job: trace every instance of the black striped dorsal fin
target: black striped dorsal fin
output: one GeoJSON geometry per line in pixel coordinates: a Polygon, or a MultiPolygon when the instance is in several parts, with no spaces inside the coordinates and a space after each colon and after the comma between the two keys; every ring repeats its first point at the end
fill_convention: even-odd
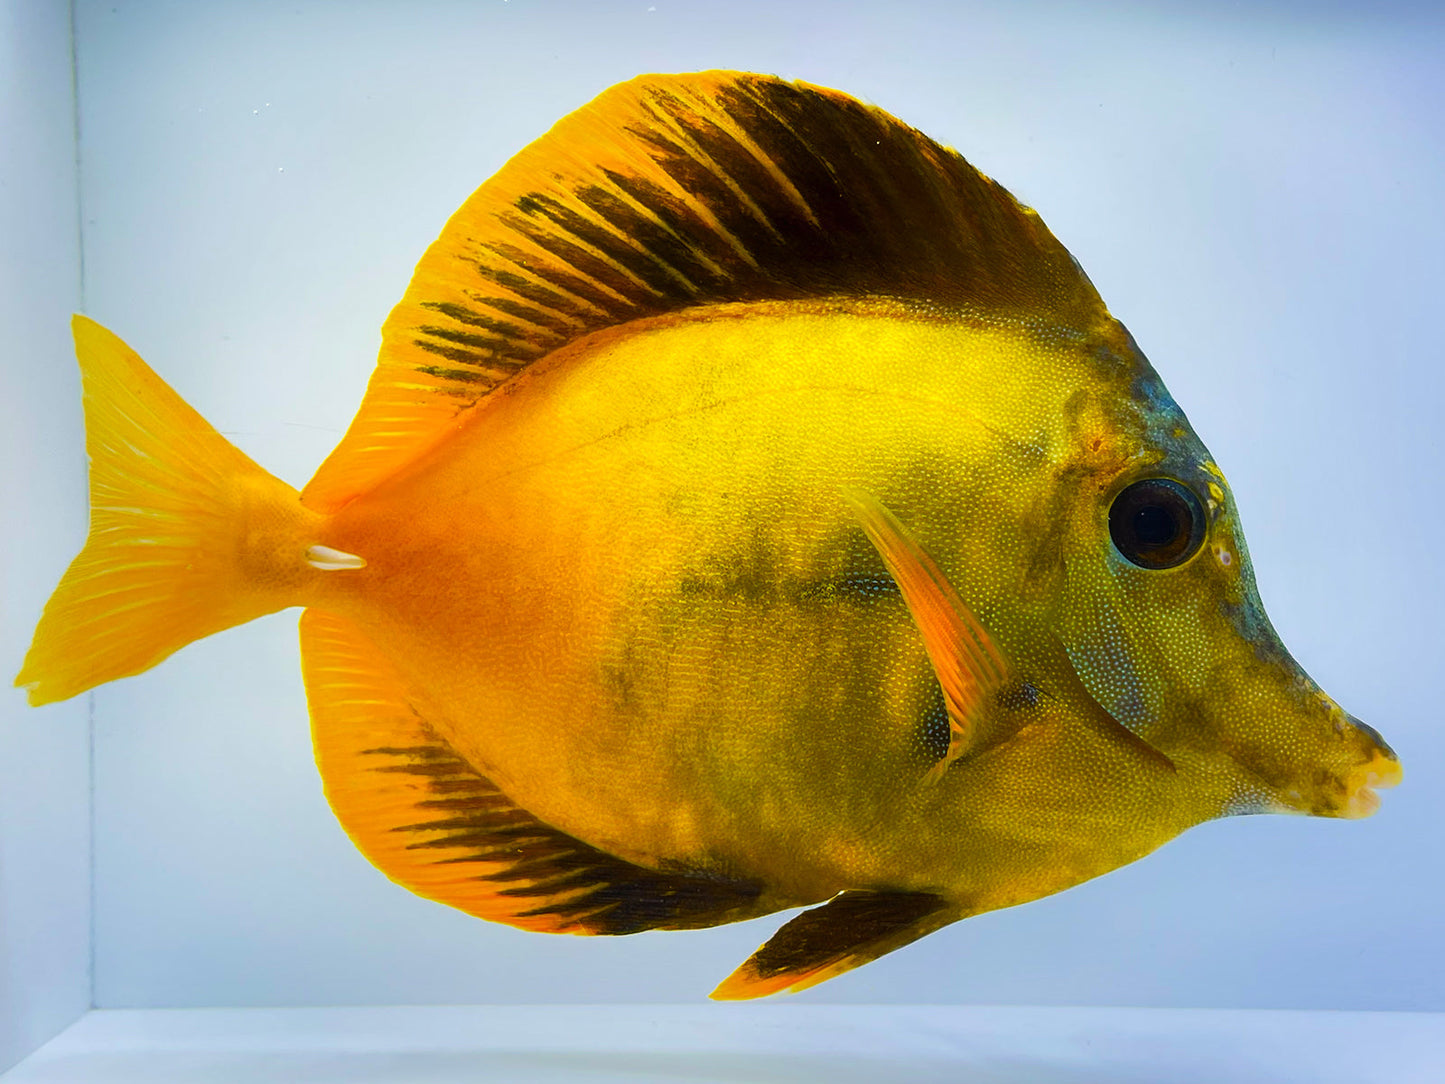
{"type": "Polygon", "coordinates": [[[485,919],[540,932],[587,934],[626,934],[643,930],[700,928],[758,915],[759,886],[692,873],[652,871],[611,855],[538,821],[469,764],[410,707],[393,669],[380,651],[345,619],[312,608],[304,613],[301,626],[303,669],[312,718],[314,748],[328,800],[344,829],[367,858],[393,880],[416,893],[485,919]]]}
{"type": "Polygon", "coordinates": [[[1037,215],[955,153],[889,115],[836,91],[754,74],[646,75],[612,87],[519,153],[464,203],[420,261],[408,289],[386,323],[379,360],[357,419],[302,494],[309,507],[332,512],[445,438],[464,411],[527,365],[594,331],[690,308],[736,302],[879,296],[1088,332],[1109,317],[1091,283],[1037,215]]]}

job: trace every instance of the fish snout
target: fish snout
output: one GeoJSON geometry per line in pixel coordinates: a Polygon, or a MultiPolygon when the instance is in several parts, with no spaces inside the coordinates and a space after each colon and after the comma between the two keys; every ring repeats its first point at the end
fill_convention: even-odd
{"type": "Polygon", "coordinates": [[[1348,819],[1359,819],[1373,814],[1379,807],[1380,799],[1375,790],[1394,787],[1403,779],[1403,770],[1396,754],[1374,729],[1348,714],[1345,718],[1363,740],[1366,747],[1364,760],[1347,771],[1344,776],[1344,802],[1335,812],[1336,816],[1348,819]]]}

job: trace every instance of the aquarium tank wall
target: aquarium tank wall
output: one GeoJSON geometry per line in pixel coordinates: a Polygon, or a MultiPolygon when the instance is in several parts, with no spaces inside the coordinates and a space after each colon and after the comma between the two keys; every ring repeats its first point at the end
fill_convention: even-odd
{"type": "MultiPolygon", "coordinates": [[[[1233,818],[1198,827],[1149,857],[1054,897],[969,919],[802,996],[817,1001],[1441,1010],[1441,737],[1433,685],[1442,648],[1435,437],[1442,387],[1434,322],[1445,244],[1439,201],[1443,22],[1428,6],[943,4],[463,3],[4,3],[0,6],[4,362],[1,644],[13,675],[48,593],[85,537],[85,458],[68,315],[81,310],[116,331],[228,438],[287,483],[304,485],[353,418],[375,361],[381,325],[449,214],[511,155],[606,87],[641,73],[740,68],[836,87],[875,104],[953,148],[1039,211],[1146,353],[1230,477],[1269,614],[1297,659],[1342,704],[1388,736],[1407,772],[1373,819],[1233,818]]],[[[291,609],[192,644],[152,671],[36,711],[13,689],[0,708],[0,1065],[17,1059],[86,1008],[697,1001],[773,931],[777,918],[693,932],[551,938],[479,921],[394,886],[354,849],[328,808],[315,770],[291,609]]]]}

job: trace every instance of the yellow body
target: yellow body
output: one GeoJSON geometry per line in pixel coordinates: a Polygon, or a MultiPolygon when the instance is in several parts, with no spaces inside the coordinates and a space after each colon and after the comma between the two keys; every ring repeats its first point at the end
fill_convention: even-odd
{"type": "Polygon", "coordinates": [[[300,497],[225,444],[112,335],[77,321],[91,429],[93,537],[52,602],[20,679],[39,703],[151,665],[192,638],[284,606],[304,605],[303,652],[321,770],[342,825],[387,874],[436,899],[527,928],[605,933],[709,924],[832,899],[788,926],[720,991],[739,997],[817,982],[968,914],[1035,899],[1138,858],[1194,824],[1225,814],[1274,810],[1362,816],[1400,768],[1377,734],[1347,716],[1290,661],[1260,609],[1228,485],[1143,357],[1037,218],[941,148],[840,96],[746,76],[621,87],[520,157],[457,213],[388,324],[382,360],[354,429],[300,497]],[[1110,508],[1135,482],[1160,478],[1196,496],[1202,534],[1179,564],[1154,569],[1120,553],[1110,508]],[[875,285],[908,251],[877,207],[959,206],[953,235],[889,292],[875,285]],[[611,111],[655,129],[535,188],[541,165],[611,111]],[[866,216],[833,206],[853,160],[828,148],[896,144],[901,161],[854,178],[866,216]],[[738,154],[712,196],[696,171],[738,154]],[[833,262],[794,254],[843,236],[833,262]],[[933,187],[895,179],[913,168],[933,187]]]}
{"type": "Polygon", "coordinates": [[[1236,777],[1203,759],[1181,777],[1160,771],[1091,719],[1098,714],[1044,628],[1056,569],[1030,573],[1039,555],[1019,537],[1020,512],[1049,507],[1061,478],[1094,455],[1065,415],[1063,397],[1087,376],[1088,354],[1011,327],[948,319],[888,303],[737,306],[589,338],[519,377],[513,395],[488,398],[443,446],[337,514],[320,535],[331,546],[367,557],[365,570],[318,580],[316,604],[347,615],[393,658],[425,716],[517,802],[551,825],[638,861],[666,860],[765,880],[781,905],[816,902],[846,888],[885,885],[951,892],[984,908],[1032,898],[1136,858],[1191,824],[1218,814],[1239,790],[1236,777]],[[928,528],[923,540],[1045,700],[1013,711],[999,725],[1029,733],[919,789],[924,731],[939,694],[921,640],[900,597],[867,589],[886,574],[840,496],[845,488],[866,488],[928,528]]]}

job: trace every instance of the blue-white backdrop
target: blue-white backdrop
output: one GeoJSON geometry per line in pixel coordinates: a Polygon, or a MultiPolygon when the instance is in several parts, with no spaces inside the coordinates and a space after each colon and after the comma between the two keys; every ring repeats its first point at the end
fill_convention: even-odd
{"type": "MultiPolygon", "coordinates": [[[[447,215],[513,152],[606,86],[639,73],[733,66],[826,84],[868,99],[954,147],[1038,209],[1133,332],[1234,482],[1265,601],[1287,645],[1328,691],[1386,735],[1406,762],[1406,783],[1365,823],[1259,817],[1205,825],[1138,864],[1051,899],[969,920],[804,996],[824,1001],[927,1001],[1445,1009],[1442,738],[1437,705],[1442,668],[1441,286],[1445,281],[1445,24],[1428,9],[1386,4],[686,3],[677,0],[177,3],[77,2],[85,309],[128,339],[192,403],[270,471],[301,485],[350,421],[370,369],[382,320],[447,215]]],[[[612,939],[545,938],[479,922],[396,888],[356,854],[327,811],[312,763],[291,611],[193,645],[151,673],[94,696],[94,989],[100,1006],[698,999],[772,931],[778,919],[696,933],[612,939]]],[[[77,487],[32,498],[24,514],[77,533],[77,487]]],[[[71,552],[30,553],[27,580],[54,582],[71,552]]],[[[66,356],[5,357],[7,368],[69,366],[66,356]]],[[[76,429],[79,397],[54,416],[55,432],[76,429]]],[[[13,725],[45,727],[39,711],[13,725]]]]}

